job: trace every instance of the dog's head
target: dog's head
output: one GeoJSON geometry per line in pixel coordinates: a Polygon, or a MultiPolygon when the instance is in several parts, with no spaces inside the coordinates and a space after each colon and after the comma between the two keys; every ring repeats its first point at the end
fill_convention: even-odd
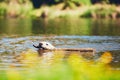
{"type": "Polygon", "coordinates": [[[36,48],[37,48],[45,50],[52,50],[56,48],[48,42],[40,42],[38,46],[32,45],[36,48]]]}

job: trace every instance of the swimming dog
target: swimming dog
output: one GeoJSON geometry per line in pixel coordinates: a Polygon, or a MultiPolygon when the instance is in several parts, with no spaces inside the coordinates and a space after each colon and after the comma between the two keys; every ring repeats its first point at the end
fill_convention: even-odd
{"type": "Polygon", "coordinates": [[[39,42],[39,44],[37,46],[33,44],[34,47],[38,49],[38,52],[41,56],[42,54],[43,53],[53,51],[68,51],[66,52],[70,51],[69,52],[68,54],[69,54],[74,51],[75,52],[79,52],[84,55],[92,55],[93,56],[95,52],[95,49],[91,48],[57,48],[53,46],[53,45],[48,42],[47,42],[41,41],[43,42],[39,42]]]}
{"type": "Polygon", "coordinates": [[[38,46],[37,46],[33,44],[34,47],[42,50],[54,50],[56,48],[48,42],[40,42],[38,46]]]}

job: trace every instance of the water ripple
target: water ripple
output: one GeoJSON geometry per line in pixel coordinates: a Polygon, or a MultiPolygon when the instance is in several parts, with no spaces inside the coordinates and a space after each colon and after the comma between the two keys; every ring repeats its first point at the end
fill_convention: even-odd
{"type": "Polygon", "coordinates": [[[18,53],[24,50],[29,49],[34,49],[33,45],[32,47],[32,42],[35,42],[35,44],[38,44],[40,40],[41,41],[48,41],[54,45],[59,48],[86,48],[90,47],[91,48],[95,48],[97,52],[109,51],[116,50],[120,50],[120,36],[69,36],[65,35],[67,36],[52,36],[48,37],[34,36],[21,37],[17,38],[2,38],[0,41],[0,53],[9,52],[16,52],[18,53]]]}

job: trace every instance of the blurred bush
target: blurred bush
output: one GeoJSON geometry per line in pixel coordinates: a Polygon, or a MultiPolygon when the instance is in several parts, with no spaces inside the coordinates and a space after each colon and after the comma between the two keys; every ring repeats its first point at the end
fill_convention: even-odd
{"type": "Polygon", "coordinates": [[[33,10],[33,6],[31,2],[28,0],[14,0],[8,1],[10,0],[6,0],[2,2],[0,2],[0,14],[1,16],[10,17],[14,17],[23,16],[21,17],[29,16],[32,10],[33,10]]]}
{"type": "MultiPolygon", "coordinates": [[[[17,57],[16,59],[19,59],[19,61],[21,64],[25,64],[27,66],[21,66],[22,70],[17,69],[17,67],[13,65],[12,64],[8,70],[6,70],[6,74],[4,71],[5,74],[4,77],[2,76],[3,79],[12,80],[14,79],[19,80],[54,80],[67,80],[65,79],[74,80],[109,80],[119,80],[120,77],[119,76],[120,71],[115,71],[110,69],[112,68],[109,66],[109,62],[110,64],[113,58],[110,52],[106,52],[101,55],[101,57],[95,60],[89,60],[83,57],[79,54],[75,52],[70,54],[68,58],[64,58],[64,52],[62,51],[58,52],[58,51],[53,52],[53,56],[50,57],[50,58],[43,56],[39,57],[37,53],[37,52],[30,50],[24,52],[19,56],[20,58],[17,57]]],[[[46,53],[45,55],[47,55],[46,53]]]]}

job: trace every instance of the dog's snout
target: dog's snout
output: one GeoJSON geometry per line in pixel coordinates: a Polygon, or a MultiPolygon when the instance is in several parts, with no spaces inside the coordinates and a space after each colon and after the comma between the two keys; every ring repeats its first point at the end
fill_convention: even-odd
{"type": "Polygon", "coordinates": [[[43,45],[43,43],[39,43],[39,46],[43,45]]]}

